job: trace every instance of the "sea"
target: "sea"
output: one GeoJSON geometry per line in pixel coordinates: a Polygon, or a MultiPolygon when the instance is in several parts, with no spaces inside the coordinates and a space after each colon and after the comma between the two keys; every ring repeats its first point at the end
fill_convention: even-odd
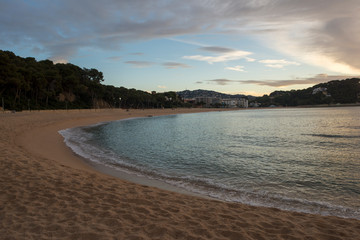
{"type": "Polygon", "coordinates": [[[172,115],[155,117],[134,118],[111,122],[105,122],[94,125],[61,130],[60,134],[64,137],[66,144],[77,154],[95,163],[149,179],[154,179],[187,191],[220,200],[258,206],[272,207],[284,210],[342,217],[360,219],[360,107],[334,107],[332,108],[303,108],[257,109],[172,115]]]}

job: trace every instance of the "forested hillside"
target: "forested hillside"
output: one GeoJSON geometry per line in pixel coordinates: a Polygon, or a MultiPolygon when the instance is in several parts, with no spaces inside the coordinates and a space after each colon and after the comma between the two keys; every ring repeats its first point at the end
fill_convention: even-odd
{"type": "Polygon", "coordinates": [[[287,106],[315,105],[328,104],[344,104],[355,103],[360,102],[360,78],[351,78],[353,79],[340,80],[336,80],[325,83],[322,83],[309,88],[300,90],[284,91],[277,91],[273,92],[269,95],[265,95],[255,100],[262,104],[260,105],[265,107],[270,105],[287,106]]]}
{"type": "Polygon", "coordinates": [[[177,97],[176,93],[172,92],[152,94],[143,91],[121,87],[116,87],[102,84],[104,78],[103,73],[95,69],[91,69],[81,68],[72,64],[55,64],[49,60],[37,61],[32,57],[24,58],[20,57],[9,51],[0,51],[0,101],[3,101],[5,109],[17,110],[38,109],[94,108],[112,107],[133,108],[149,108],[172,107],[182,106],[182,102],[177,97]]]}
{"type": "Polygon", "coordinates": [[[231,94],[227,94],[219,92],[208,90],[199,89],[197,90],[186,90],[177,92],[178,95],[185,99],[192,99],[198,97],[208,97],[224,99],[239,98],[245,98],[254,99],[255,97],[249,95],[237,94],[235,95],[231,94]]]}
{"type": "MultiPolygon", "coordinates": [[[[184,103],[181,98],[195,97],[189,94],[205,95],[209,97],[229,98],[234,97],[245,97],[241,95],[227,95],[212,91],[200,90],[179,92],[180,98],[175,92],[157,93],[152,94],[144,91],[101,84],[104,80],[103,73],[95,69],[81,68],[72,64],[54,64],[51,60],[36,61],[34,57],[22,58],[9,51],[0,51],[0,107],[10,110],[21,110],[60,109],[89,108],[159,108],[191,106],[184,103]]],[[[322,83],[303,90],[281,91],[276,91],[258,98],[247,96],[250,101],[257,101],[263,107],[274,105],[281,106],[294,106],[328,104],[343,104],[360,102],[360,78],[331,81],[327,83],[322,83]]]]}

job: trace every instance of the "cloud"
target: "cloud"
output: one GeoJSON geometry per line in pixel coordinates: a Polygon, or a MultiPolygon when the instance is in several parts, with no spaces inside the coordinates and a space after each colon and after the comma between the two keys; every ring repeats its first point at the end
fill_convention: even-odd
{"type": "Polygon", "coordinates": [[[244,67],[245,66],[236,65],[238,66],[231,67],[227,67],[224,69],[235,71],[241,72],[245,72],[244,67]]]}
{"type": "Polygon", "coordinates": [[[285,59],[278,60],[274,60],[268,59],[270,60],[261,60],[258,62],[266,64],[265,65],[265,66],[273,68],[282,68],[286,66],[292,65],[296,65],[297,66],[301,64],[296,62],[291,61],[283,60],[285,59]]]}
{"type": "Polygon", "coordinates": [[[207,46],[203,44],[198,42],[192,41],[181,39],[169,37],[169,38],[166,39],[169,40],[176,42],[184,43],[190,45],[196,46],[200,46],[204,47],[207,46]]]}
{"type": "Polygon", "coordinates": [[[201,47],[200,50],[201,50],[217,53],[225,53],[236,52],[237,50],[229,48],[216,46],[211,46],[207,47],[201,47]]]}
{"type": "Polygon", "coordinates": [[[199,55],[185,56],[182,58],[186,59],[202,61],[209,62],[207,63],[212,64],[218,62],[223,62],[236,60],[244,58],[248,57],[247,56],[253,54],[250,52],[244,51],[228,48],[216,46],[211,46],[213,47],[202,47],[198,49],[216,53],[219,55],[215,56],[209,56],[199,55]]]}
{"type": "MultiPolygon", "coordinates": [[[[129,64],[136,68],[144,68],[152,66],[158,63],[146,61],[127,61],[123,63],[129,64]]],[[[192,67],[186,64],[175,62],[164,62],[166,63],[162,63],[162,66],[169,69],[184,68],[188,68],[192,67]]]]}
{"type": "Polygon", "coordinates": [[[145,61],[127,61],[124,63],[129,64],[136,68],[144,68],[149,67],[155,64],[156,63],[145,61]]]}
{"type": "Polygon", "coordinates": [[[360,74],[360,59],[356,56],[360,51],[360,46],[358,43],[360,40],[360,20],[357,15],[359,4],[356,0],[347,0],[341,3],[334,0],[327,1],[323,0],[316,1],[316,3],[308,1],[296,1],[286,2],[283,0],[268,5],[275,8],[270,11],[260,10],[259,14],[263,13],[265,14],[257,24],[252,23],[252,31],[269,47],[287,55],[299,61],[312,65],[318,66],[331,71],[346,74],[360,74]],[[270,19],[271,13],[277,14],[270,19]],[[291,13],[291,8],[296,10],[291,13]],[[270,28],[272,31],[265,32],[270,28]]]}
{"type": "MultiPolygon", "coordinates": [[[[239,0],[179,1],[171,0],[167,1],[159,0],[150,1],[132,0],[108,0],[105,5],[102,1],[72,0],[33,1],[12,0],[0,2],[0,45],[25,49],[40,49],[52,59],[68,59],[74,56],[82,49],[88,47],[113,51],[120,48],[120,45],[128,42],[162,38],[177,39],[182,36],[212,34],[248,36],[256,39],[270,48],[286,54],[297,61],[322,67],[331,71],[346,74],[360,74],[360,60],[358,56],[360,51],[360,35],[359,0],[337,0],[297,1],[279,0],[275,1],[265,0],[239,0]]],[[[205,56],[200,55],[190,56],[190,59],[205,61],[210,63],[227,61],[248,56],[238,53],[237,57],[205,56]]],[[[211,52],[222,55],[227,53],[221,48],[213,48],[211,52]]]]}
{"type": "Polygon", "coordinates": [[[167,87],[166,86],[158,85],[157,87],[161,89],[166,89],[167,87]]]}
{"type": "Polygon", "coordinates": [[[235,80],[221,79],[216,79],[212,80],[208,80],[205,82],[214,83],[218,85],[223,85],[221,86],[227,85],[238,82],[240,82],[235,80]]]}
{"type": "Polygon", "coordinates": [[[54,64],[58,64],[58,63],[62,64],[66,64],[69,62],[65,59],[57,58],[55,59],[53,59],[54,64]]]}
{"type": "Polygon", "coordinates": [[[76,1],[62,0],[32,2],[17,0],[0,2],[0,45],[30,48],[39,47],[53,59],[68,59],[76,55],[80,49],[88,47],[113,51],[119,48],[121,44],[136,40],[145,40],[175,36],[198,32],[202,26],[196,24],[191,24],[180,15],[177,11],[192,15],[188,12],[187,7],[174,1],[152,1],[126,0],[122,1],[110,0],[105,4],[95,1],[80,0],[76,1]],[[167,9],[165,15],[163,9],[167,9]]]}
{"type": "Polygon", "coordinates": [[[242,84],[253,84],[262,86],[279,87],[285,87],[295,85],[314,85],[334,80],[340,80],[345,79],[351,77],[349,76],[336,75],[318,74],[313,77],[307,78],[297,78],[290,80],[238,80],[220,79],[208,80],[205,82],[212,83],[219,85],[242,84]]]}
{"type": "Polygon", "coordinates": [[[110,56],[112,57],[108,57],[107,59],[113,61],[120,61],[121,59],[121,57],[119,56],[110,56]]]}
{"type": "Polygon", "coordinates": [[[192,67],[186,64],[175,62],[164,62],[166,63],[161,64],[165,67],[169,69],[184,68],[188,68],[192,67]]]}
{"type": "Polygon", "coordinates": [[[251,62],[255,62],[256,60],[256,59],[248,57],[244,58],[247,60],[245,61],[251,62]]]}

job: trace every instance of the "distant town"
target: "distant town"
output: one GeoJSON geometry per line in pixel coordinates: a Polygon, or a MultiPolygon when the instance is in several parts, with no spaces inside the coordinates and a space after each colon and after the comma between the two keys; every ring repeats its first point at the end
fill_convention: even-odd
{"type": "MultiPolygon", "coordinates": [[[[211,91],[199,89],[192,91],[188,90],[182,91],[177,93],[183,100],[186,104],[199,107],[205,107],[210,108],[208,107],[223,108],[248,108],[249,106],[249,99],[254,101],[255,97],[251,96],[241,95],[240,94],[236,95],[232,95],[211,91]]],[[[254,105],[252,104],[250,106],[254,105]]]]}
{"type": "Polygon", "coordinates": [[[199,107],[233,108],[264,107],[277,107],[298,106],[321,105],[325,106],[334,105],[338,106],[343,105],[354,104],[359,105],[360,101],[360,78],[351,78],[353,79],[340,80],[336,80],[325,83],[322,83],[306,89],[286,91],[275,91],[267,95],[260,97],[256,97],[249,95],[231,95],[213,91],[201,90],[201,89],[192,91],[188,90],[182,91],[177,93],[188,106],[199,107]]]}
{"type": "Polygon", "coordinates": [[[229,99],[225,99],[210,97],[195,97],[197,98],[185,99],[184,98],[184,102],[187,103],[200,106],[203,107],[213,107],[232,108],[247,108],[249,107],[249,103],[248,99],[244,98],[229,99]]]}

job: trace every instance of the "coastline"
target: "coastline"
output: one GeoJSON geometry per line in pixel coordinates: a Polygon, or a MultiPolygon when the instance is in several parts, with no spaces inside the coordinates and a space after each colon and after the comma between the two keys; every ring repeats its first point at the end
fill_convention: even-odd
{"type": "Polygon", "coordinates": [[[1,167],[0,182],[0,223],[0,238],[75,239],[109,239],[113,238],[156,239],[257,239],[261,238],[270,239],[292,238],[297,239],[354,239],[360,235],[360,221],[356,220],[282,211],[275,209],[260,207],[253,207],[236,203],[229,203],[168,191],[123,180],[99,172],[74,153],[64,144],[62,136],[57,132],[62,129],[93,124],[100,122],[119,120],[126,118],[210,111],[210,109],[201,109],[129,110],[110,109],[106,110],[80,110],[58,111],[24,112],[12,114],[0,114],[1,146],[4,150],[0,158],[1,167]]]}

